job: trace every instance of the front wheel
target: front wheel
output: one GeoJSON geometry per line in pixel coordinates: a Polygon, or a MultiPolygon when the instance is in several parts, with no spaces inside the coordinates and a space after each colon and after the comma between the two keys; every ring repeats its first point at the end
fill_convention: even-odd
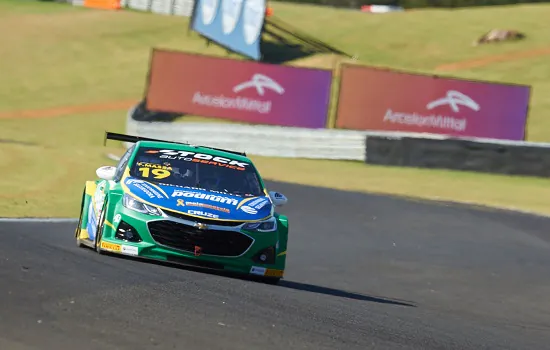
{"type": "Polygon", "coordinates": [[[260,279],[261,282],[272,285],[276,285],[280,282],[281,278],[277,277],[278,278],[272,277],[264,277],[260,279]]]}
{"type": "Polygon", "coordinates": [[[82,220],[84,208],[84,203],[85,193],[83,193],[83,200],[82,200],[80,213],[79,220],[77,226],[75,230],[75,236],[77,247],[82,248],[80,247],[84,247],[84,245],[81,240],[80,237],[80,235],[82,228],[81,229],[82,224],[82,220]]]}
{"type": "Polygon", "coordinates": [[[101,240],[103,232],[104,225],[105,219],[105,213],[107,206],[107,201],[105,201],[105,202],[102,209],[100,217],[98,221],[96,232],[95,243],[95,249],[98,254],[102,254],[104,253],[102,249],[101,248],[101,240]]]}

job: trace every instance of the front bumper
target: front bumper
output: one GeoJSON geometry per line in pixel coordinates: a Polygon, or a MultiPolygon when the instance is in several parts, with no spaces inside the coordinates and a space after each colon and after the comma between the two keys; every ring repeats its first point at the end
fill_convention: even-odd
{"type": "Polygon", "coordinates": [[[227,224],[208,224],[208,228],[202,230],[192,226],[194,222],[181,217],[172,216],[156,217],[135,212],[120,206],[114,216],[114,223],[106,223],[101,245],[102,249],[106,251],[130,256],[218,270],[223,270],[236,273],[279,278],[283,277],[286,260],[286,247],[279,247],[279,232],[249,232],[227,224]]]}

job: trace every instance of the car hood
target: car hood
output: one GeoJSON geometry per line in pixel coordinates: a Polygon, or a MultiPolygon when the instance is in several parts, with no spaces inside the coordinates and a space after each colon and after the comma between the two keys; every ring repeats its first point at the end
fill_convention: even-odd
{"type": "Polygon", "coordinates": [[[153,183],[132,177],[127,177],[123,182],[124,191],[133,195],[148,204],[156,206],[162,209],[174,211],[188,215],[220,220],[251,221],[263,219],[272,215],[273,205],[269,196],[247,197],[240,196],[190,187],[183,187],[164,184],[153,183]]]}

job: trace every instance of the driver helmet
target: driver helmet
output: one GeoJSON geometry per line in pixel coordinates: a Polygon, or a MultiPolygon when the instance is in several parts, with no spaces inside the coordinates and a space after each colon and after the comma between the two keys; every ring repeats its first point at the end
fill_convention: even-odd
{"type": "Polygon", "coordinates": [[[223,177],[223,171],[220,169],[213,168],[215,169],[209,169],[208,172],[204,171],[201,173],[200,177],[201,177],[199,181],[200,181],[201,185],[208,189],[219,190],[221,189],[221,184],[223,177]]]}
{"type": "Polygon", "coordinates": [[[172,170],[173,175],[176,177],[183,179],[192,177],[194,173],[191,169],[187,168],[183,168],[173,167],[172,170]]]}

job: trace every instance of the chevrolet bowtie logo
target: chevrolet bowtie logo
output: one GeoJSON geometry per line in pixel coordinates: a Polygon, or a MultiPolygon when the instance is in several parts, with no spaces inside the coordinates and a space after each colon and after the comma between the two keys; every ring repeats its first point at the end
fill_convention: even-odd
{"type": "Polygon", "coordinates": [[[195,225],[194,226],[199,229],[203,230],[208,228],[208,226],[206,224],[202,223],[195,223],[195,225]]]}

